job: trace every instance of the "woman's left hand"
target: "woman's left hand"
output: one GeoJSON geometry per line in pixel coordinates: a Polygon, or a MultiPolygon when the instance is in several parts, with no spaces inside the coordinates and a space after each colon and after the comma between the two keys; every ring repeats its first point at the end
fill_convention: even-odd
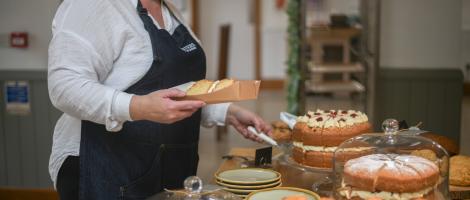
{"type": "Polygon", "coordinates": [[[271,137],[272,136],[271,131],[271,126],[266,123],[263,119],[254,113],[246,109],[241,107],[234,104],[231,104],[228,109],[226,119],[226,123],[233,126],[238,132],[246,138],[260,143],[264,141],[255,135],[249,132],[247,128],[248,126],[252,126],[256,128],[259,132],[263,132],[271,137]]]}

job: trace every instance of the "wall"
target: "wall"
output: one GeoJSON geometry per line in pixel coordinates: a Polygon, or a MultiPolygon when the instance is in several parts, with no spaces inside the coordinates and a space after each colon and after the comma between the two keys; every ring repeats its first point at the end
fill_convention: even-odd
{"type": "Polygon", "coordinates": [[[47,89],[47,71],[25,71],[20,73],[17,71],[7,71],[3,70],[0,74],[0,114],[0,187],[20,187],[33,188],[42,187],[47,188],[52,187],[52,183],[48,171],[48,163],[52,145],[53,128],[58,118],[61,114],[58,110],[53,107],[49,99],[47,89]],[[30,87],[31,113],[24,116],[13,115],[5,111],[4,96],[4,80],[28,80],[30,87]]]}
{"type": "Polygon", "coordinates": [[[398,120],[405,120],[410,126],[422,122],[421,128],[425,130],[430,130],[434,132],[448,137],[456,141],[460,141],[461,135],[461,124],[462,98],[463,92],[462,85],[463,77],[460,69],[414,69],[392,68],[388,68],[379,70],[378,77],[379,81],[377,85],[377,104],[376,111],[375,130],[381,130],[381,125],[382,121],[388,118],[394,118],[398,120]]]}
{"type": "MultiPolygon", "coordinates": [[[[469,64],[470,66],[470,0],[462,0],[462,27],[463,31],[462,38],[462,65],[466,65],[469,64]]],[[[465,68],[466,74],[466,81],[470,82],[470,69],[465,68]]]]}
{"type": "Polygon", "coordinates": [[[14,1],[0,1],[0,103],[0,186],[27,187],[53,187],[48,172],[48,163],[52,142],[53,127],[60,113],[53,108],[48,97],[46,76],[47,62],[47,51],[49,42],[51,38],[51,27],[52,19],[61,0],[43,0],[39,1],[21,0],[14,1]],[[26,116],[16,116],[5,112],[4,95],[3,88],[4,80],[28,80],[30,85],[32,113],[26,116]],[[30,47],[26,49],[16,49],[8,47],[8,34],[14,31],[25,31],[29,33],[29,39],[30,47]]]}
{"type": "Polygon", "coordinates": [[[10,69],[15,70],[45,70],[47,67],[47,50],[51,35],[51,23],[56,9],[59,4],[60,0],[43,0],[39,1],[23,0],[17,0],[13,1],[0,1],[0,34],[3,38],[7,37],[7,34],[14,31],[27,31],[30,35],[30,47],[24,50],[5,47],[5,44],[0,45],[0,70],[10,69]]]}
{"type": "Polygon", "coordinates": [[[286,67],[287,55],[287,33],[288,17],[286,13],[285,9],[276,9],[276,1],[270,0],[262,0],[262,25],[261,29],[262,39],[261,44],[262,58],[261,77],[264,79],[284,79],[286,75],[287,65],[286,67]]]}
{"type": "Polygon", "coordinates": [[[382,67],[404,68],[408,67],[419,68],[458,68],[462,67],[461,61],[462,35],[461,24],[462,0],[445,1],[439,0],[383,0],[381,8],[381,36],[380,63],[382,67]]]}
{"type": "MultiPolygon", "coordinates": [[[[200,0],[200,38],[206,51],[208,72],[207,77],[213,79],[216,77],[218,64],[219,42],[219,28],[222,24],[231,23],[231,32],[228,76],[240,79],[252,79],[255,77],[254,36],[254,24],[250,22],[250,17],[253,7],[253,0],[200,0]]],[[[262,56],[262,67],[261,75],[263,79],[284,79],[286,67],[285,63],[287,58],[287,43],[286,39],[287,21],[287,16],[284,9],[278,11],[275,7],[275,1],[271,0],[262,0],[262,25],[261,29],[262,33],[262,56]]]]}
{"type": "Polygon", "coordinates": [[[254,28],[250,21],[249,16],[252,0],[239,0],[235,1],[231,0],[200,0],[200,36],[207,58],[207,78],[212,79],[216,78],[218,64],[219,42],[219,27],[223,24],[230,23],[231,27],[230,52],[229,57],[228,76],[240,79],[254,79],[254,28]]]}

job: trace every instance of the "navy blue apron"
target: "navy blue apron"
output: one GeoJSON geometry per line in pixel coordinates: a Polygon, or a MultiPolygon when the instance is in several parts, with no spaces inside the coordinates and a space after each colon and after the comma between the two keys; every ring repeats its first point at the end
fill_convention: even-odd
{"type": "MultiPolygon", "coordinates": [[[[189,176],[196,174],[198,161],[198,145],[200,121],[201,114],[200,110],[190,117],[172,124],[162,124],[145,120],[124,123],[122,130],[118,132],[107,132],[104,125],[98,124],[88,121],[82,121],[80,152],[80,175],[79,196],[81,200],[102,199],[143,199],[161,191],[166,188],[171,189],[182,188],[184,179],[189,176]]],[[[202,49],[189,32],[182,24],[178,26],[172,36],[164,29],[158,29],[138,0],[137,11],[151,39],[154,60],[149,70],[138,82],[128,88],[124,92],[140,95],[144,95],[158,90],[170,88],[187,82],[203,79],[205,75],[205,55],[202,49]]]]}

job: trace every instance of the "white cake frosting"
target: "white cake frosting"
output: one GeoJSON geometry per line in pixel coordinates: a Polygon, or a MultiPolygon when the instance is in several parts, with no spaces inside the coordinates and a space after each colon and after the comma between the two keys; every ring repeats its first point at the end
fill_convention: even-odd
{"type": "Polygon", "coordinates": [[[310,127],[320,127],[324,128],[352,126],[352,125],[361,123],[368,122],[368,118],[367,115],[359,111],[349,110],[348,111],[342,110],[336,110],[338,111],[332,110],[326,111],[318,109],[315,111],[308,111],[306,115],[297,117],[297,121],[306,123],[310,127]]]}
{"type": "Polygon", "coordinates": [[[410,176],[418,176],[422,173],[425,173],[431,171],[437,171],[439,170],[436,164],[424,158],[418,156],[410,155],[386,154],[372,154],[349,160],[345,165],[345,171],[358,172],[366,172],[370,175],[377,174],[379,170],[386,170],[396,172],[394,173],[410,176]],[[367,165],[363,164],[367,162],[367,165]]]}
{"type": "MultiPolygon", "coordinates": [[[[370,155],[364,156],[347,161],[344,167],[345,173],[352,173],[359,172],[367,174],[369,176],[374,176],[382,170],[386,170],[398,174],[413,177],[420,176],[430,171],[439,171],[438,167],[433,163],[427,159],[416,156],[410,155],[386,154],[372,154],[370,155]]],[[[368,199],[373,197],[377,197],[386,200],[408,200],[423,197],[436,187],[435,186],[426,188],[419,191],[406,193],[397,193],[385,191],[379,191],[375,192],[358,190],[350,187],[343,180],[340,194],[348,198],[355,197],[359,197],[363,199],[368,199]]]]}

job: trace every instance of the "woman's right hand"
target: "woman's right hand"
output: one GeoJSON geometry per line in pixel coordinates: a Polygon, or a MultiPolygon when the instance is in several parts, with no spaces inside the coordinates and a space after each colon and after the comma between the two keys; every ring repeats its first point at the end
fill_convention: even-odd
{"type": "Polygon", "coordinates": [[[149,94],[140,96],[138,95],[134,95],[131,100],[130,109],[130,116],[134,121],[139,120],[148,120],[160,123],[170,124],[181,120],[191,116],[191,115],[206,104],[202,101],[188,100],[176,101],[171,98],[178,97],[182,97],[186,95],[185,92],[179,90],[174,88],[169,89],[159,90],[149,94]]]}

